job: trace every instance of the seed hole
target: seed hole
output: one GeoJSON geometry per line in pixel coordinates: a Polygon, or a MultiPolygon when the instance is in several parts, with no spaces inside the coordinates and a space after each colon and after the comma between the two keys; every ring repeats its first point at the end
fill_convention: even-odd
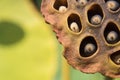
{"type": "Polygon", "coordinates": [[[80,18],[77,14],[72,14],[68,17],[68,21],[67,19],[68,23],[69,29],[74,32],[76,32],[76,33],[81,31],[82,27],[81,23],[80,18]]]}
{"type": "Polygon", "coordinates": [[[94,54],[97,50],[98,46],[97,48],[97,44],[94,38],[90,36],[89,36],[84,39],[83,40],[80,45],[79,51],[81,56],[84,57],[89,57],[94,54]]]}
{"type": "Polygon", "coordinates": [[[114,44],[118,42],[119,40],[120,42],[120,32],[116,24],[112,22],[109,22],[106,27],[104,33],[105,40],[110,44],[114,44]]]}
{"type": "Polygon", "coordinates": [[[65,12],[67,9],[68,5],[67,0],[55,0],[54,7],[55,9],[60,11],[61,12],[65,12]]]}
{"type": "Polygon", "coordinates": [[[94,25],[96,25],[100,24],[103,18],[103,12],[100,6],[96,4],[95,4],[91,6],[87,13],[89,22],[94,25]]]}
{"type": "Polygon", "coordinates": [[[108,10],[109,9],[113,11],[115,11],[119,9],[120,7],[120,0],[105,0],[108,10]]]}
{"type": "Polygon", "coordinates": [[[113,62],[118,65],[120,65],[120,50],[115,52],[110,56],[110,57],[113,62]]]}

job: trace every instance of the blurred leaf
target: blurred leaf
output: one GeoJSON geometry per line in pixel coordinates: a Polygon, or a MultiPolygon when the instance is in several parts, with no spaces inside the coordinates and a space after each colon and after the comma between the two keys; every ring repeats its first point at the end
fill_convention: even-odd
{"type": "Polygon", "coordinates": [[[17,0],[19,1],[13,0],[0,0],[0,36],[0,66],[0,80],[52,80],[55,74],[56,70],[57,54],[56,47],[56,39],[53,34],[49,27],[45,23],[43,19],[39,13],[35,8],[33,3],[29,0],[17,0]],[[23,35],[24,35],[24,37],[20,36],[23,35]],[[10,45],[6,45],[6,43],[8,44],[10,45]]]}
{"type": "Polygon", "coordinates": [[[31,0],[35,6],[38,10],[39,12],[40,8],[41,4],[40,6],[42,0],[31,0]]]}

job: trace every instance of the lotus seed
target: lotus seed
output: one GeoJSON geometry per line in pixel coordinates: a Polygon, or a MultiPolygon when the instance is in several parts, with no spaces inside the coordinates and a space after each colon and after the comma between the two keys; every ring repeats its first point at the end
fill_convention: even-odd
{"type": "Polygon", "coordinates": [[[67,10],[66,6],[60,6],[59,8],[59,12],[63,13],[63,12],[67,11],[67,10]]]}
{"type": "Polygon", "coordinates": [[[72,22],[70,26],[70,29],[75,32],[79,32],[79,27],[77,23],[76,22],[72,22]]]}
{"type": "Polygon", "coordinates": [[[91,53],[95,52],[96,47],[95,46],[93,43],[90,43],[86,44],[86,45],[84,49],[85,53],[91,53]]]}
{"type": "Polygon", "coordinates": [[[113,31],[112,31],[108,33],[107,37],[107,41],[113,43],[111,42],[115,42],[117,40],[118,36],[117,32],[113,31]]]}
{"type": "Polygon", "coordinates": [[[93,17],[92,15],[91,22],[92,24],[97,25],[101,23],[102,19],[103,18],[99,15],[94,15],[93,17]]]}
{"type": "Polygon", "coordinates": [[[107,1],[107,6],[109,9],[114,11],[118,9],[120,5],[119,4],[117,1],[109,0],[111,1],[107,1]]]}
{"type": "Polygon", "coordinates": [[[120,58],[118,58],[116,62],[118,64],[120,64],[120,58]]]}

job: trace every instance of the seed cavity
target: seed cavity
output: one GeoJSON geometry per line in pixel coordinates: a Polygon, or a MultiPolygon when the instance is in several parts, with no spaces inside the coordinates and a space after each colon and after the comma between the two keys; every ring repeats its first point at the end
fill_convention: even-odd
{"type": "Polygon", "coordinates": [[[89,9],[87,13],[88,19],[91,24],[96,25],[100,24],[102,20],[104,15],[103,14],[102,8],[97,4],[93,4],[95,5],[92,5],[89,9]]]}
{"type": "Polygon", "coordinates": [[[68,4],[67,0],[56,0],[53,6],[55,9],[62,13],[66,11],[67,11],[68,5],[68,4]]]}
{"type": "Polygon", "coordinates": [[[106,38],[107,43],[112,44],[114,44],[118,42],[119,40],[120,42],[120,32],[117,26],[117,25],[112,22],[108,23],[105,29],[104,34],[105,40],[106,38]]]}
{"type": "Polygon", "coordinates": [[[94,38],[90,36],[89,36],[85,38],[84,38],[81,43],[80,46],[79,51],[81,56],[84,57],[89,57],[93,55],[97,50],[98,46],[97,48],[97,44],[94,38]]]}
{"type": "Polygon", "coordinates": [[[79,4],[81,6],[85,6],[88,2],[88,0],[76,0],[79,4]]]}
{"type": "Polygon", "coordinates": [[[118,9],[119,7],[119,3],[115,1],[111,1],[113,0],[107,2],[107,6],[109,9],[114,11],[118,9]]]}
{"type": "Polygon", "coordinates": [[[119,9],[120,7],[120,0],[105,0],[108,10],[109,9],[113,11],[115,11],[119,9]]]}
{"type": "Polygon", "coordinates": [[[71,14],[68,18],[67,20],[69,29],[74,32],[77,33],[81,31],[82,27],[81,23],[80,18],[77,14],[71,14]]]}
{"type": "Polygon", "coordinates": [[[115,64],[120,65],[120,50],[115,52],[111,55],[110,56],[111,59],[115,64]]]}

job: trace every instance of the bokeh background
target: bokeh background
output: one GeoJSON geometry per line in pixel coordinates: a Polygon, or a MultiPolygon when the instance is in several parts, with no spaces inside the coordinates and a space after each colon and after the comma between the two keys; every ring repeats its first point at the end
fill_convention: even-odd
{"type": "MultiPolygon", "coordinates": [[[[0,80],[112,80],[111,78],[102,76],[100,73],[92,74],[86,74],[76,70],[69,66],[66,61],[63,57],[62,55],[63,49],[62,45],[60,45],[51,29],[50,25],[46,24],[41,14],[40,10],[40,6],[41,0],[0,0],[0,80]]],[[[116,80],[120,80],[120,79],[113,79],[116,80]]]]}

